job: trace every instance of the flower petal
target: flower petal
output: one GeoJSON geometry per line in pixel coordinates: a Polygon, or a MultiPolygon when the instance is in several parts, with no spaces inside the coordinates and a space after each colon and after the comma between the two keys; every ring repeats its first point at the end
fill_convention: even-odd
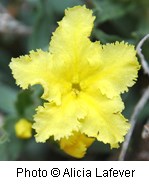
{"type": "MultiPolygon", "coordinates": [[[[99,56],[101,48],[99,42],[92,43],[89,39],[90,34],[93,26],[93,22],[95,18],[96,17],[92,16],[92,11],[88,9],[84,6],[75,6],[77,7],[69,8],[65,13],[65,17],[59,22],[59,26],[53,34],[53,36],[51,40],[50,47],[49,49],[53,57],[53,59],[58,68],[60,69],[59,72],[68,81],[74,82],[78,82],[82,77],[83,76],[87,75],[92,72],[92,71],[88,69],[92,68],[93,64],[99,65],[99,56]],[[90,58],[95,59],[96,59],[96,60],[92,60],[92,64],[90,64],[90,58]],[[97,62],[97,58],[98,60],[98,64],[97,62]],[[88,66],[90,67],[86,68],[88,66]]],[[[96,65],[93,69],[97,68],[97,66],[96,65]]]]}
{"type": "Polygon", "coordinates": [[[92,16],[92,11],[88,9],[84,6],[76,6],[72,8],[68,8],[65,12],[65,15],[63,19],[59,22],[59,26],[53,34],[53,36],[50,43],[50,52],[53,54],[59,55],[63,55],[63,53],[70,55],[77,53],[78,48],[81,44],[82,39],[89,37],[92,29],[93,27],[93,22],[95,18],[95,17],[92,16]]]}
{"type": "Polygon", "coordinates": [[[50,101],[54,101],[57,105],[61,104],[61,94],[63,94],[67,88],[68,90],[70,85],[57,75],[58,71],[58,67],[56,72],[56,68],[54,63],[53,63],[51,54],[47,52],[45,52],[41,50],[37,50],[37,52],[33,51],[31,51],[29,55],[22,56],[19,58],[13,58],[11,64],[10,62],[10,67],[12,70],[13,75],[16,80],[17,85],[19,85],[24,89],[28,88],[29,85],[41,84],[42,85],[44,89],[44,93],[42,97],[46,100],[50,101]]]}
{"type": "Polygon", "coordinates": [[[124,42],[119,43],[119,42],[114,43],[116,44],[108,44],[103,46],[103,52],[102,50],[101,55],[100,59],[102,60],[101,67],[98,71],[84,81],[87,81],[84,83],[91,85],[89,88],[94,89],[98,89],[109,98],[114,98],[112,97],[116,96],[125,91],[128,91],[128,87],[130,87],[134,84],[136,80],[138,75],[138,71],[140,67],[136,57],[136,51],[134,50],[134,46],[128,45],[129,44],[124,44],[124,42]]]}
{"type": "Polygon", "coordinates": [[[19,86],[24,89],[28,88],[29,85],[40,84],[45,84],[47,79],[48,74],[49,64],[50,58],[48,53],[41,50],[37,50],[37,52],[33,51],[31,51],[29,55],[22,56],[19,58],[12,58],[12,62],[10,63],[10,67],[12,70],[13,75],[16,80],[17,85],[21,85],[19,86]]]}
{"type": "Polygon", "coordinates": [[[38,142],[45,142],[50,136],[54,136],[55,141],[56,140],[60,140],[61,138],[68,137],[72,135],[72,131],[78,131],[81,125],[79,120],[83,119],[84,118],[86,114],[85,112],[78,103],[77,99],[71,94],[66,95],[68,96],[63,97],[63,101],[62,99],[63,104],[59,106],[57,106],[53,103],[46,103],[45,102],[44,107],[39,106],[37,110],[37,114],[35,116],[35,123],[33,124],[33,128],[35,129],[37,134],[35,135],[37,143],[38,142]]]}
{"type": "Polygon", "coordinates": [[[79,158],[85,157],[84,156],[88,147],[93,143],[95,139],[94,138],[90,138],[85,135],[80,133],[81,132],[74,132],[73,135],[68,138],[62,138],[59,143],[60,143],[60,148],[68,154],[74,157],[79,158]]]}
{"type": "Polygon", "coordinates": [[[109,99],[105,96],[101,95],[102,96],[96,95],[83,94],[80,99],[82,103],[86,108],[88,113],[82,123],[82,127],[80,131],[90,137],[98,138],[96,139],[105,143],[109,143],[113,149],[113,147],[118,147],[118,143],[123,141],[124,139],[123,135],[124,136],[127,132],[129,128],[129,123],[128,125],[127,121],[120,113],[123,108],[123,103],[120,99],[119,97],[114,97],[113,99],[109,99]]]}

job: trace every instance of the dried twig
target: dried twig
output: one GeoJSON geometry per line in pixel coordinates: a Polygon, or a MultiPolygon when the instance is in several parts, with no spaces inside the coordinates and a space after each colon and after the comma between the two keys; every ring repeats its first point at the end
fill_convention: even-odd
{"type": "MultiPolygon", "coordinates": [[[[130,119],[131,127],[128,134],[126,136],[125,142],[123,143],[121,151],[119,156],[119,160],[125,160],[127,151],[129,146],[134,129],[136,124],[137,118],[142,109],[143,109],[149,98],[149,85],[145,90],[142,96],[136,105],[133,112],[131,117],[130,119]]],[[[149,68],[148,64],[143,55],[141,51],[143,50],[141,48],[143,44],[149,37],[149,34],[147,35],[141,40],[137,46],[137,48],[136,49],[141,61],[141,62],[144,72],[145,73],[149,75],[149,68]]]]}
{"type": "Polygon", "coordinates": [[[3,34],[21,35],[27,35],[31,33],[31,28],[25,25],[18,21],[10,15],[4,7],[0,4],[0,33],[3,34]]]}
{"type": "Polygon", "coordinates": [[[137,118],[141,110],[143,109],[149,98],[149,85],[148,87],[145,91],[141,98],[138,102],[134,109],[134,111],[132,115],[130,120],[131,126],[131,127],[128,134],[127,133],[126,138],[122,146],[122,148],[120,153],[119,160],[125,160],[126,155],[130,142],[134,129],[136,124],[137,118]]]}
{"type": "Polygon", "coordinates": [[[141,61],[142,66],[144,71],[144,73],[149,75],[149,66],[146,60],[145,59],[144,55],[142,53],[142,48],[141,48],[145,41],[149,38],[149,34],[147,35],[141,40],[137,46],[137,48],[136,49],[141,61]]]}

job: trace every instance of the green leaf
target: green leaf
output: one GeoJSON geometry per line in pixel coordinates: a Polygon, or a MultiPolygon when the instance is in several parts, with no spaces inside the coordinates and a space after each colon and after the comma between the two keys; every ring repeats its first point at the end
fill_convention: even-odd
{"type": "Polygon", "coordinates": [[[32,123],[33,117],[34,113],[35,115],[35,109],[39,106],[37,105],[42,105],[43,101],[41,98],[40,98],[43,92],[43,88],[39,85],[36,85],[32,87],[28,87],[30,88],[26,90],[22,90],[18,95],[17,99],[16,104],[15,104],[19,119],[20,118],[25,118],[31,121],[32,123]]]}
{"type": "Polygon", "coordinates": [[[1,144],[5,143],[8,139],[8,134],[1,126],[0,131],[0,144],[1,144]]]}
{"type": "Polygon", "coordinates": [[[14,125],[16,122],[18,120],[12,117],[8,117],[4,125],[4,130],[7,132],[8,136],[8,140],[5,140],[5,142],[1,144],[0,142],[0,160],[16,160],[18,159],[20,154],[22,150],[24,145],[24,141],[20,139],[19,139],[15,136],[14,125]]]}
{"type": "Polygon", "coordinates": [[[137,35],[141,38],[148,34],[149,34],[149,17],[145,17],[142,19],[141,20],[138,25],[136,31],[132,34],[137,35]]]}
{"type": "Polygon", "coordinates": [[[115,42],[116,41],[122,41],[123,39],[116,35],[111,35],[107,34],[99,29],[95,29],[93,32],[93,34],[96,38],[98,40],[101,42],[102,42],[102,44],[115,42]]]}
{"type": "Polygon", "coordinates": [[[17,97],[17,91],[8,86],[4,84],[0,83],[0,108],[2,111],[3,112],[11,114],[14,114],[15,113],[15,109],[14,105],[17,97]]]}
{"type": "Polygon", "coordinates": [[[95,12],[97,15],[97,21],[98,23],[102,23],[109,20],[116,19],[124,15],[129,11],[132,10],[133,6],[130,5],[132,4],[127,5],[129,4],[124,4],[120,2],[116,2],[112,0],[94,0],[93,3],[95,8],[95,12]]]}
{"type": "Polygon", "coordinates": [[[70,7],[83,4],[84,3],[80,0],[74,0],[76,1],[72,0],[63,0],[65,1],[61,0],[53,0],[55,1],[48,0],[49,4],[49,6],[52,6],[54,10],[60,13],[64,14],[64,10],[69,7],[70,7]]]}
{"type": "Polygon", "coordinates": [[[12,85],[13,82],[14,84],[14,80],[11,74],[11,70],[10,70],[9,66],[8,66],[11,60],[11,56],[8,50],[4,49],[1,47],[0,48],[0,81],[7,84],[8,85],[12,85]]]}
{"type": "Polygon", "coordinates": [[[33,101],[31,97],[32,93],[32,90],[30,89],[26,89],[28,90],[24,90],[20,91],[20,93],[18,95],[16,103],[15,102],[16,109],[20,117],[24,117],[25,111],[26,108],[33,104],[33,101]]]}
{"type": "Polygon", "coordinates": [[[56,26],[54,26],[56,22],[54,18],[52,6],[48,6],[48,1],[43,1],[39,0],[35,2],[37,3],[35,5],[34,3],[35,8],[33,12],[32,11],[32,16],[33,16],[35,20],[33,24],[33,32],[30,38],[29,39],[29,49],[43,48],[49,44],[51,34],[55,27],[56,26]]]}

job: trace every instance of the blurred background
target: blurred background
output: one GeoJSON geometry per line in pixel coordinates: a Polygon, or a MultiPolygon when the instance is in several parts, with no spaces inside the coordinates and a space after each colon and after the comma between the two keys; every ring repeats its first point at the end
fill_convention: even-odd
{"type": "MultiPolygon", "coordinates": [[[[12,76],[9,66],[12,57],[17,57],[21,55],[28,54],[29,51],[40,48],[43,50],[47,50],[52,33],[57,27],[57,21],[60,21],[64,15],[64,10],[69,7],[86,4],[84,5],[93,10],[96,16],[95,25],[91,37],[91,41],[100,40],[102,44],[123,40],[136,46],[141,39],[147,34],[149,34],[149,0],[0,0],[0,160],[78,160],[67,155],[59,149],[58,144],[52,141],[52,140],[44,144],[36,143],[34,137],[27,140],[23,140],[16,137],[14,127],[15,123],[21,118],[25,118],[33,123],[33,116],[35,112],[35,108],[40,104],[42,104],[40,97],[42,93],[42,87],[38,86],[34,86],[24,91],[20,90],[15,84],[15,81],[12,76]]],[[[144,132],[144,126],[147,126],[149,115],[149,103],[148,101],[140,112],[137,118],[137,122],[135,128],[128,151],[127,160],[149,160],[149,128],[146,127],[147,137],[143,138],[141,133],[144,132]]],[[[123,113],[129,120],[137,103],[148,86],[149,84],[149,78],[141,69],[139,72],[139,77],[137,83],[131,88],[129,92],[122,95],[125,105],[125,109],[123,113]]],[[[122,148],[111,150],[109,146],[96,141],[88,150],[86,156],[82,160],[117,160],[121,149],[122,148]]],[[[143,46],[142,52],[149,63],[149,41],[146,41],[143,46]]]]}

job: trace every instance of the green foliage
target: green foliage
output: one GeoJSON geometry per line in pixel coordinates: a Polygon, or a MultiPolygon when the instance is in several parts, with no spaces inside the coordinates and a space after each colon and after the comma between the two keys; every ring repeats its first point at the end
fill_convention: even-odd
{"type": "MultiPolygon", "coordinates": [[[[96,20],[95,37],[102,41],[102,39],[104,43],[108,42],[112,42],[118,40],[124,40],[132,43],[136,45],[139,40],[146,34],[149,32],[149,21],[148,12],[149,6],[145,6],[142,2],[140,6],[141,1],[127,0],[120,0],[122,1],[116,0],[104,0],[106,1],[98,0],[94,0],[93,3],[94,11],[97,17],[96,20]]],[[[149,1],[143,1],[145,2],[143,3],[147,2],[149,1]]]]}
{"type": "Polygon", "coordinates": [[[48,1],[39,0],[33,1],[35,0],[28,0],[32,5],[32,10],[30,14],[30,16],[34,18],[33,28],[33,32],[30,38],[29,39],[29,49],[45,48],[46,47],[49,45],[50,38],[57,25],[57,21],[59,21],[60,17],[64,14],[64,10],[69,7],[71,7],[78,4],[81,4],[81,1],[77,0],[76,1],[66,0],[65,1],[59,0],[53,0],[55,1],[47,0],[48,1]]]}
{"type": "Polygon", "coordinates": [[[8,139],[8,134],[1,126],[0,131],[0,144],[1,144],[5,143],[8,139]]]}
{"type": "Polygon", "coordinates": [[[5,140],[1,141],[0,146],[0,160],[16,160],[19,156],[23,147],[23,145],[24,141],[21,140],[16,137],[15,134],[14,127],[14,123],[18,120],[14,119],[16,118],[10,117],[5,121],[4,129],[3,130],[7,131],[8,138],[6,139],[8,140],[5,140]]]}
{"type": "Polygon", "coordinates": [[[41,86],[35,85],[37,86],[31,87],[29,89],[22,91],[21,90],[19,94],[18,95],[17,100],[15,104],[18,117],[21,118],[25,118],[31,121],[32,123],[33,121],[33,116],[35,113],[35,109],[36,109],[38,105],[42,105],[43,99],[42,101],[40,97],[43,91],[41,86]]]}
{"type": "Polygon", "coordinates": [[[125,4],[119,2],[115,3],[114,1],[110,0],[104,0],[106,1],[100,0],[94,0],[93,2],[97,16],[97,23],[102,23],[106,21],[116,19],[121,17],[127,14],[128,12],[133,10],[133,4],[129,5],[129,6],[125,4]]]}
{"type": "Polygon", "coordinates": [[[15,110],[15,106],[14,106],[17,96],[17,91],[10,87],[5,84],[1,83],[0,84],[0,110],[1,110],[5,113],[14,114],[15,110]]]}
{"type": "Polygon", "coordinates": [[[122,38],[116,35],[110,35],[106,33],[99,29],[95,29],[93,33],[95,37],[99,39],[101,43],[102,42],[104,44],[108,43],[107,42],[107,41],[111,43],[117,41],[121,41],[122,39],[122,38]]]}

